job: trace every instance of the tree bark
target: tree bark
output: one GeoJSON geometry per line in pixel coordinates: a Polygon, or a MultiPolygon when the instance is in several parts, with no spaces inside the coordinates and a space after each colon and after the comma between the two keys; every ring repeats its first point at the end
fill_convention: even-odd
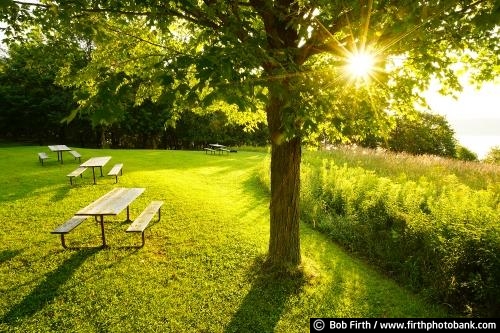
{"type": "Polygon", "coordinates": [[[271,265],[292,268],[296,267],[301,263],[300,248],[299,221],[300,215],[299,211],[301,147],[301,141],[298,136],[288,140],[283,140],[283,109],[284,101],[271,92],[271,99],[267,108],[268,125],[271,133],[271,189],[270,212],[270,235],[268,259],[271,265]]]}

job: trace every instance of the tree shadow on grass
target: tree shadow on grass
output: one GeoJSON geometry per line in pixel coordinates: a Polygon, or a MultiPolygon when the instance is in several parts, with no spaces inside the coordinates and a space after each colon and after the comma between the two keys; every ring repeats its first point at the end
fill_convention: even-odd
{"type": "Polygon", "coordinates": [[[68,183],[67,186],[59,186],[59,187],[56,191],[55,190],[51,199],[51,202],[60,201],[66,198],[67,198],[69,192],[71,188],[71,187],[68,181],[68,183]]]}
{"type": "Polygon", "coordinates": [[[1,264],[8,261],[16,256],[22,252],[22,250],[2,250],[4,251],[0,251],[0,264],[1,264]]]}
{"type": "Polygon", "coordinates": [[[101,249],[87,249],[89,250],[75,252],[55,270],[46,274],[45,277],[38,286],[33,289],[30,294],[26,295],[22,301],[16,305],[13,306],[0,320],[0,322],[9,323],[13,323],[18,320],[21,320],[25,317],[30,317],[40,310],[54,299],[59,293],[59,289],[70,279],[73,274],[83,263],[87,259],[96,253],[101,249]]]}
{"type": "Polygon", "coordinates": [[[258,258],[250,271],[252,281],[252,287],[243,300],[239,308],[226,328],[224,332],[272,332],[279,321],[286,306],[287,300],[293,295],[300,293],[305,283],[305,278],[300,274],[291,274],[274,271],[266,265],[263,258],[258,258]]]}

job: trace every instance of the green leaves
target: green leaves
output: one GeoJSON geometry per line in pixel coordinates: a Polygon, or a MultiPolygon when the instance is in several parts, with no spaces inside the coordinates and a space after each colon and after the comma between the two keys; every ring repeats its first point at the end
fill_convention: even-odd
{"type": "Polygon", "coordinates": [[[405,152],[417,155],[421,155],[426,154],[442,156],[454,157],[456,152],[455,149],[456,142],[454,138],[454,133],[447,121],[443,116],[425,113],[415,113],[413,120],[406,117],[397,117],[396,126],[392,132],[388,143],[389,149],[399,152],[405,152]]]}
{"type": "MultiPolygon", "coordinates": [[[[138,105],[151,101],[180,112],[190,108],[201,114],[224,102],[240,112],[277,112],[281,123],[277,127],[289,138],[299,136],[313,143],[319,136],[333,140],[357,141],[376,136],[386,136],[391,126],[391,114],[411,112],[416,102],[423,103],[418,90],[425,90],[431,77],[441,80],[444,93],[450,94],[462,89],[454,67],[458,61],[463,63],[463,70],[474,68],[472,78],[477,81],[492,79],[499,74],[499,34],[495,27],[498,22],[499,1],[491,0],[474,3],[459,0],[443,2],[420,2],[401,0],[344,3],[339,1],[308,1],[276,3],[267,1],[244,3],[221,1],[190,1],[146,2],[103,0],[99,1],[57,2],[50,1],[28,5],[5,0],[0,8],[1,18],[9,23],[7,33],[19,41],[30,39],[38,43],[49,42],[67,43],[66,52],[73,55],[59,65],[58,84],[79,89],[77,102],[88,111],[94,108],[89,104],[107,105],[106,99],[117,105],[131,103],[138,105]],[[343,65],[350,53],[370,49],[379,59],[378,73],[368,82],[354,81],[344,70],[343,65]],[[264,107],[274,98],[281,101],[281,105],[264,107]],[[87,57],[84,65],[79,56],[84,53],[87,57]]],[[[110,121],[115,116],[104,116],[110,105],[97,113],[110,121]]]]}

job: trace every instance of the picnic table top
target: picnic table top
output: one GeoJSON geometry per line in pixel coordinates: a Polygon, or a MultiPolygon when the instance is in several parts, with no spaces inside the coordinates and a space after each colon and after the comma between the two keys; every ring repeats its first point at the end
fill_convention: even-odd
{"type": "Polygon", "coordinates": [[[108,215],[115,215],[119,214],[122,210],[129,206],[136,198],[144,192],[145,188],[115,188],[109,192],[99,198],[87,206],[79,210],[75,215],[87,215],[91,216],[108,215]]]}
{"type": "Polygon", "coordinates": [[[223,148],[226,146],[219,144],[209,144],[209,146],[216,148],[223,148]]]}
{"type": "Polygon", "coordinates": [[[71,151],[71,148],[70,148],[65,145],[49,145],[48,148],[52,151],[71,151]]]}
{"type": "Polygon", "coordinates": [[[103,156],[101,157],[93,157],[84,162],[85,163],[80,164],[80,166],[85,167],[101,167],[105,165],[111,158],[111,156],[103,156]]]}

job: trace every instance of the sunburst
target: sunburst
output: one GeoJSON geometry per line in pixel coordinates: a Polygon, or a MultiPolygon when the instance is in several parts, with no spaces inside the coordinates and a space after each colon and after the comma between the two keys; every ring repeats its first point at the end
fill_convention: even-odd
{"type": "Polygon", "coordinates": [[[359,79],[368,80],[374,74],[376,61],[375,55],[367,52],[352,53],[347,59],[347,64],[346,68],[350,75],[354,76],[354,78],[359,79]]]}

